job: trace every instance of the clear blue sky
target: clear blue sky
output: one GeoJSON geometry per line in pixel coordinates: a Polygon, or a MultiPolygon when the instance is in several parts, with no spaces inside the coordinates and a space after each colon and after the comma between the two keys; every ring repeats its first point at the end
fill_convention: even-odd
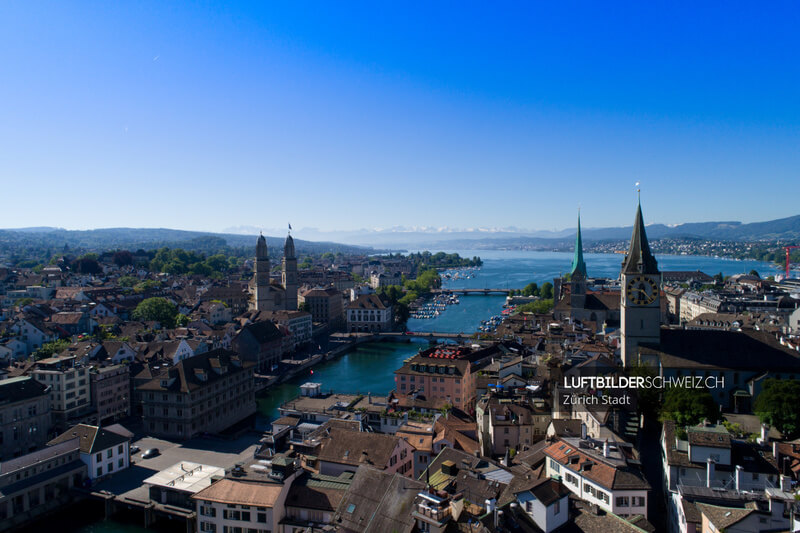
{"type": "Polygon", "coordinates": [[[800,2],[681,2],[494,3],[326,2],[69,2],[5,1],[0,4],[0,227],[52,225],[71,229],[124,226],[216,230],[239,225],[344,229],[409,225],[551,229],[573,226],[578,204],[586,227],[631,224],[635,206],[634,182],[641,180],[646,222],[674,223],[711,220],[764,220],[797,214],[800,180],[800,2]]]}

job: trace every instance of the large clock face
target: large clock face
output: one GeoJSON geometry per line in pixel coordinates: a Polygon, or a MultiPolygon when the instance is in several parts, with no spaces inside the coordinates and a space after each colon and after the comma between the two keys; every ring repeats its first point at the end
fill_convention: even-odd
{"type": "Polygon", "coordinates": [[[658,295],[659,288],[658,285],[652,278],[640,275],[634,277],[628,281],[626,288],[627,299],[636,305],[647,305],[653,302],[658,295]]]}

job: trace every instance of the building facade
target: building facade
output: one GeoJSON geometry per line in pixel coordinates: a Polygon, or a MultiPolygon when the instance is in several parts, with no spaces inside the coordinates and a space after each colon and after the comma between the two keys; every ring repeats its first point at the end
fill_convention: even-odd
{"type": "Polygon", "coordinates": [[[54,425],[59,432],[69,425],[70,420],[78,418],[91,410],[90,367],[77,364],[75,356],[63,358],[50,358],[39,361],[36,368],[30,373],[33,378],[50,388],[51,413],[54,425]]]}
{"type": "Polygon", "coordinates": [[[173,367],[162,368],[153,378],[139,387],[143,411],[144,428],[152,435],[166,438],[187,439],[203,433],[217,433],[245,420],[256,413],[254,374],[254,365],[241,359],[236,353],[222,349],[218,349],[182,361],[173,367]]]}
{"type": "Polygon", "coordinates": [[[131,400],[130,395],[130,367],[124,363],[110,366],[92,368],[90,373],[91,395],[92,403],[98,415],[98,421],[102,423],[111,422],[130,415],[131,400]]]}
{"type": "Polygon", "coordinates": [[[0,381],[0,461],[19,456],[43,446],[47,441],[51,425],[51,420],[49,390],[47,386],[29,377],[17,377],[0,381]]]}

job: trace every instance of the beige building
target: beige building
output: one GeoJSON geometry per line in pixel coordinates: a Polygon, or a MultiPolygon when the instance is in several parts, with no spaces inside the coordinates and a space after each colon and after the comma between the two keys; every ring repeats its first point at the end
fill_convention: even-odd
{"type": "Polygon", "coordinates": [[[391,305],[385,304],[378,295],[374,293],[360,296],[348,304],[346,308],[347,328],[348,332],[372,332],[391,331],[393,328],[393,317],[391,305]]]}
{"type": "Polygon", "coordinates": [[[309,313],[311,313],[313,322],[319,322],[336,325],[342,323],[344,313],[343,296],[341,292],[331,286],[326,288],[313,288],[301,294],[301,303],[307,304],[309,313]]]}
{"type": "Polygon", "coordinates": [[[92,368],[90,373],[91,393],[92,403],[98,415],[98,421],[101,423],[127,417],[130,413],[131,400],[130,395],[130,376],[129,365],[123,364],[92,368]]]}
{"type": "Polygon", "coordinates": [[[235,353],[221,348],[180,361],[176,366],[161,368],[150,380],[139,387],[143,410],[144,429],[152,435],[166,438],[187,439],[203,433],[216,433],[224,430],[255,414],[256,408],[253,364],[243,360],[235,353]]]}
{"type": "Polygon", "coordinates": [[[50,387],[51,412],[54,424],[59,431],[65,429],[69,420],[77,418],[87,413],[91,408],[90,367],[77,364],[76,356],[62,358],[50,358],[39,361],[36,369],[31,372],[31,376],[42,384],[50,387]]]}

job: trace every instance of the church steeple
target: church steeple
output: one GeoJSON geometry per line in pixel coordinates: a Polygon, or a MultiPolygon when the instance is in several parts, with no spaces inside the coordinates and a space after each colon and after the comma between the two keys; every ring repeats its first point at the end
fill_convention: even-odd
{"type": "Polygon", "coordinates": [[[582,277],[584,280],[587,276],[587,271],[583,256],[582,245],[582,240],[580,220],[580,210],[578,216],[578,221],[575,246],[574,256],[570,273],[573,280],[578,276],[582,277]]]}
{"type": "Polygon", "coordinates": [[[622,272],[630,274],[655,274],[659,273],[656,259],[651,253],[645,230],[640,201],[637,210],[629,250],[623,263],[622,272]]]}

